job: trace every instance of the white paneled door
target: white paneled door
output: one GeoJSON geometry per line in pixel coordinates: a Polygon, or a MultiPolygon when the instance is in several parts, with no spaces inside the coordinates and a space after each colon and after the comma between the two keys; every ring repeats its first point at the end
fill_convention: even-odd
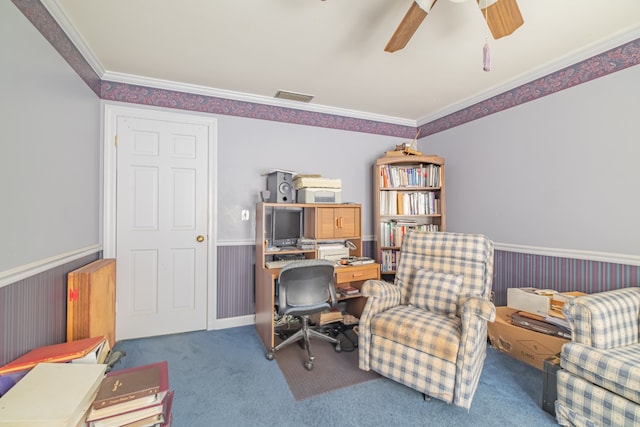
{"type": "Polygon", "coordinates": [[[117,284],[116,300],[117,304],[116,328],[118,340],[206,329],[207,325],[207,299],[208,219],[207,215],[208,197],[208,129],[206,125],[121,116],[117,120],[116,222],[117,284]]]}

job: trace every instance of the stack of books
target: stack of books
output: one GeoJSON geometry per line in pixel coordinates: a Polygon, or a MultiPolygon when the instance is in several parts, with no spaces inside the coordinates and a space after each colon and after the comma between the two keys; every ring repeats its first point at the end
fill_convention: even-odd
{"type": "MultiPolygon", "coordinates": [[[[530,311],[523,310],[517,307],[518,311],[514,312],[511,317],[511,324],[538,332],[567,339],[571,339],[571,330],[570,325],[562,312],[562,306],[569,300],[586,294],[582,292],[537,291],[533,294],[543,296],[549,298],[547,311],[544,315],[530,311]]],[[[522,288],[526,290],[529,288],[522,288]]]]}
{"type": "Polygon", "coordinates": [[[348,286],[344,286],[340,288],[339,288],[338,292],[344,297],[347,297],[359,295],[360,293],[359,289],[349,285],[348,286]]]}
{"type": "Polygon", "coordinates": [[[335,322],[341,322],[343,319],[343,314],[338,308],[333,308],[322,312],[310,315],[310,318],[313,323],[320,326],[335,322]]]}
{"type": "Polygon", "coordinates": [[[350,257],[345,257],[340,259],[339,264],[342,265],[359,265],[370,264],[376,262],[371,258],[367,257],[349,256],[350,257]]]}
{"type": "Polygon", "coordinates": [[[168,366],[167,361],[156,363],[109,372],[102,381],[86,418],[87,427],[117,427],[126,426],[147,427],[158,426],[165,427],[171,425],[171,408],[173,400],[174,391],[170,389],[168,379],[168,366]]]}
{"type": "Polygon", "coordinates": [[[563,338],[571,339],[571,332],[568,326],[563,324],[560,322],[555,322],[549,321],[550,319],[534,314],[522,311],[512,313],[511,320],[512,324],[518,326],[538,332],[563,338]]]}

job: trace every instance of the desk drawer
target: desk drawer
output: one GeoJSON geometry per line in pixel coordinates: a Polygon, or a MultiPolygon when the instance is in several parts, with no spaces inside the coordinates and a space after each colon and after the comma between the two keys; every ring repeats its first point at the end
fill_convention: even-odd
{"type": "Polygon", "coordinates": [[[369,265],[354,267],[346,267],[344,271],[338,269],[336,272],[336,284],[348,283],[358,281],[362,281],[370,279],[379,279],[378,270],[378,266],[374,264],[369,265]]]}

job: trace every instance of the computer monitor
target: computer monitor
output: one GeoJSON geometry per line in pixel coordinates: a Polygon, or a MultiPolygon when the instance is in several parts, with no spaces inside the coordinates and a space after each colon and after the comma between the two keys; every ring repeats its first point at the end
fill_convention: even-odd
{"type": "Polygon", "coordinates": [[[297,245],[298,239],[302,237],[303,229],[303,212],[302,208],[274,208],[271,214],[271,245],[275,247],[288,247],[297,245]]]}

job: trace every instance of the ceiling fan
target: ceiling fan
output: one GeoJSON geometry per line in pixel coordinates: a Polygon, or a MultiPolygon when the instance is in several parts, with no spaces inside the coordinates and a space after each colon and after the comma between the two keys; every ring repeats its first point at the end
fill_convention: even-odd
{"type": "MultiPolygon", "coordinates": [[[[524,23],[523,19],[516,0],[476,0],[487,23],[494,39],[498,39],[511,34],[524,23]]],[[[404,48],[424,19],[435,4],[437,0],[415,0],[412,4],[389,41],[384,50],[388,52],[394,52],[404,48]]],[[[456,2],[462,2],[467,0],[450,0],[456,2]]]]}

